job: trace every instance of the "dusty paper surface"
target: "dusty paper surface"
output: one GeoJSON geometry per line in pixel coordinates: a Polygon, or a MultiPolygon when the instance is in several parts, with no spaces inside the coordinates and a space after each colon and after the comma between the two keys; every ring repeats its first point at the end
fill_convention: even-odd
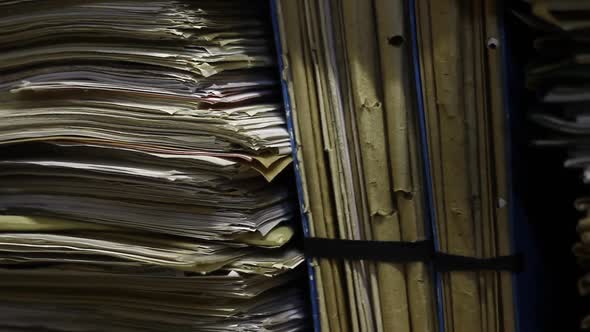
{"type": "Polygon", "coordinates": [[[292,163],[290,139],[280,94],[272,36],[265,1],[195,1],[173,0],[143,1],[54,1],[0,0],[0,43],[6,48],[2,55],[0,89],[0,270],[1,286],[0,330],[80,331],[97,329],[112,331],[252,330],[301,331],[309,329],[303,288],[297,284],[303,279],[304,254],[291,243],[297,206],[294,193],[279,175],[292,163]]]}

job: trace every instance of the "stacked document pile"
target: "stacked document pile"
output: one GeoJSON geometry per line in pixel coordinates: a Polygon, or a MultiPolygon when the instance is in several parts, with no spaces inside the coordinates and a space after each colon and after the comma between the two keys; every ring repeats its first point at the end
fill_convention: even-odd
{"type": "Polygon", "coordinates": [[[297,207],[287,185],[275,178],[291,161],[289,137],[280,101],[270,31],[262,1],[97,0],[7,0],[0,3],[0,224],[0,331],[296,331],[305,329],[304,290],[299,287],[301,253],[288,243],[293,235],[291,224],[297,207]]]}
{"type": "MultiPolygon", "coordinates": [[[[422,83],[430,168],[432,173],[434,214],[434,235],[439,252],[469,257],[490,258],[512,255],[510,239],[507,164],[506,157],[506,134],[500,61],[501,53],[500,36],[497,24],[496,1],[416,0],[416,6],[421,79],[422,83]]],[[[440,291],[441,312],[445,330],[457,332],[486,331],[512,331],[516,330],[512,276],[510,271],[481,271],[455,271],[442,273],[440,291]]]]}
{"type": "MultiPolygon", "coordinates": [[[[408,20],[404,13],[404,1],[390,0],[361,1],[357,0],[278,0],[277,4],[285,65],[285,76],[289,89],[291,112],[298,149],[298,158],[310,237],[325,239],[383,241],[417,241],[425,238],[424,198],[416,117],[410,97],[412,91],[408,79],[411,69],[408,62],[410,43],[404,43],[408,20]]],[[[436,331],[434,289],[427,266],[422,261],[405,264],[349,259],[344,252],[340,259],[317,258],[314,263],[321,331],[366,331],[419,332],[436,331]]]]}
{"type": "MultiPolygon", "coordinates": [[[[534,42],[536,56],[527,70],[527,87],[536,92],[537,104],[531,118],[536,124],[547,129],[544,136],[536,137],[536,145],[547,147],[557,147],[567,151],[567,157],[563,165],[579,172],[581,181],[585,184],[590,184],[590,41],[587,36],[590,25],[590,1],[531,1],[533,18],[526,21],[538,30],[538,36],[534,42]]],[[[576,208],[586,215],[578,221],[578,231],[581,239],[573,248],[582,268],[590,271],[590,221],[587,216],[590,211],[590,197],[580,197],[575,203],[576,208]]],[[[590,295],[590,274],[580,279],[579,288],[581,295],[590,295]]],[[[590,314],[582,321],[582,328],[590,330],[590,314]]]]}

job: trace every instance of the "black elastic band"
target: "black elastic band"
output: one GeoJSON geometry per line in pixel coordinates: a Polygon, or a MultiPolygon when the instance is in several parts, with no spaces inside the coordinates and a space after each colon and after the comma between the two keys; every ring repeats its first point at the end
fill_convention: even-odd
{"type": "Polygon", "coordinates": [[[307,257],[359,260],[366,260],[403,263],[420,261],[425,262],[431,260],[432,250],[433,246],[432,241],[404,242],[393,242],[357,240],[328,239],[324,238],[306,238],[304,241],[304,250],[307,257]]]}
{"type": "Polygon", "coordinates": [[[353,260],[364,260],[401,263],[420,262],[431,262],[436,270],[441,272],[456,271],[471,271],[484,270],[520,272],[523,267],[523,261],[520,255],[503,256],[492,258],[479,258],[448,254],[436,252],[432,240],[427,240],[414,242],[394,241],[345,240],[339,239],[313,238],[305,238],[304,243],[304,250],[306,257],[315,258],[323,258],[353,260]]]}

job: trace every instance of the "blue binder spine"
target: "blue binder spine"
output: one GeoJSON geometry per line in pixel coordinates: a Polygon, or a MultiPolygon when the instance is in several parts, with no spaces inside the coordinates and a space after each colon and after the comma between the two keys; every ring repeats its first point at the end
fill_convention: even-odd
{"type": "MultiPolygon", "coordinates": [[[[281,79],[281,84],[288,129],[290,136],[291,142],[295,176],[299,202],[301,219],[304,235],[306,237],[310,237],[309,226],[308,220],[303,205],[304,199],[303,189],[299,167],[299,162],[297,152],[298,148],[296,143],[294,131],[293,120],[291,114],[290,100],[287,82],[283,75],[285,68],[281,43],[280,29],[279,29],[277,0],[270,0],[270,5],[273,31],[281,79]]],[[[311,259],[306,259],[308,271],[310,292],[310,299],[312,312],[313,324],[315,332],[321,332],[321,327],[318,294],[315,279],[315,270],[311,259]]]]}

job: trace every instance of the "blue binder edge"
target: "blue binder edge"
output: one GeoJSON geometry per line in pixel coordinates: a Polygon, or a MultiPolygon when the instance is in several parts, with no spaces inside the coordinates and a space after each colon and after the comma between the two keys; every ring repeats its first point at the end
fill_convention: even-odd
{"type": "MultiPolygon", "coordinates": [[[[433,239],[435,250],[439,251],[438,231],[435,220],[433,182],[431,174],[427,133],[426,117],[424,109],[422,83],[420,69],[420,57],[418,43],[418,36],[415,0],[408,0],[408,14],[410,21],[410,32],[412,52],[412,65],[414,77],[416,100],[415,109],[418,114],[418,123],[420,134],[420,141],[422,148],[423,171],[425,194],[425,207],[427,210],[425,224],[431,233],[426,236],[433,239]]],[[[431,268],[433,279],[435,283],[438,332],[445,332],[442,297],[442,278],[441,273],[437,273],[431,268]]]]}
{"type": "MultiPolygon", "coordinates": [[[[291,109],[287,83],[284,78],[283,74],[285,67],[283,60],[283,56],[278,18],[278,13],[277,0],[270,0],[270,5],[271,17],[275,47],[276,48],[281,86],[288,129],[290,136],[291,143],[295,177],[300,209],[301,221],[305,238],[310,236],[308,220],[304,210],[303,201],[304,203],[303,188],[299,168],[299,163],[297,153],[298,147],[296,143],[293,124],[293,120],[291,114],[291,109]]],[[[308,277],[310,293],[310,298],[314,331],[321,332],[321,327],[317,287],[315,281],[315,270],[311,259],[306,259],[306,263],[308,271],[308,277]]]]}

